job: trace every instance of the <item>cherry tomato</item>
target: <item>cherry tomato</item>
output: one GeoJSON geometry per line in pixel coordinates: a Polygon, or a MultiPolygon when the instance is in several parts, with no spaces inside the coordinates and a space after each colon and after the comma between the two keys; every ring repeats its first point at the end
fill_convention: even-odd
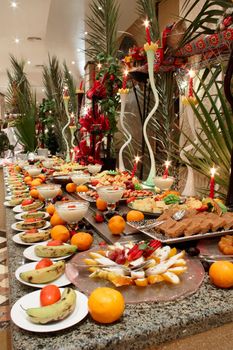
{"type": "Polygon", "coordinates": [[[33,203],[35,201],[32,199],[26,199],[22,201],[21,205],[23,206],[28,205],[33,203]]]}
{"type": "Polygon", "coordinates": [[[61,296],[61,295],[60,291],[58,287],[54,285],[48,285],[41,289],[40,296],[40,300],[41,306],[45,306],[53,304],[60,300],[61,296]]]}
{"type": "Polygon", "coordinates": [[[48,267],[54,264],[53,263],[49,258],[44,258],[42,259],[36,264],[35,269],[39,269],[48,267]]]}
{"type": "Polygon", "coordinates": [[[58,246],[63,245],[63,242],[60,240],[52,240],[48,242],[47,245],[48,246],[58,246]]]}

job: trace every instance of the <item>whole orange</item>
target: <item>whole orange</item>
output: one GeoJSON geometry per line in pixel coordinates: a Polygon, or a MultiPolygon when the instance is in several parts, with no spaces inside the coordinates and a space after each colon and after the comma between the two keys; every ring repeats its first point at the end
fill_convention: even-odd
{"type": "Polygon", "coordinates": [[[90,234],[86,232],[79,232],[75,234],[74,234],[71,239],[71,245],[73,245],[77,246],[78,250],[84,251],[89,249],[91,246],[93,242],[93,236],[90,234]]]}
{"type": "Polygon", "coordinates": [[[46,212],[50,215],[52,216],[54,214],[55,210],[55,206],[51,203],[46,207],[46,212]]]}
{"type": "Polygon", "coordinates": [[[72,193],[76,191],[76,186],[77,188],[76,184],[72,183],[68,183],[66,186],[66,191],[70,193],[72,193]]]}
{"type": "Polygon", "coordinates": [[[58,212],[54,212],[54,213],[51,218],[50,221],[51,225],[53,226],[60,225],[64,225],[65,223],[65,221],[61,219],[61,217],[56,213],[58,212]]]}
{"type": "Polygon", "coordinates": [[[31,181],[31,186],[40,186],[42,182],[42,180],[38,178],[31,181]]]}
{"type": "Polygon", "coordinates": [[[98,210],[103,211],[105,211],[107,208],[107,202],[106,202],[102,199],[101,198],[97,198],[96,202],[96,206],[98,210]]]}
{"type": "Polygon", "coordinates": [[[52,240],[59,240],[65,243],[66,242],[70,239],[70,235],[69,230],[65,227],[67,226],[61,225],[57,225],[53,227],[50,232],[52,240]]]}
{"type": "Polygon", "coordinates": [[[120,292],[114,289],[106,287],[99,287],[94,290],[91,294],[88,300],[88,305],[89,311],[93,319],[98,322],[106,324],[115,322],[117,320],[121,317],[123,313],[125,308],[125,304],[123,296],[120,292]]]}
{"type": "Polygon", "coordinates": [[[46,178],[46,175],[42,174],[40,174],[36,177],[42,180],[42,182],[45,182],[46,178]]]}
{"type": "Polygon", "coordinates": [[[139,221],[144,220],[144,214],[142,212],[135,210],[130,210],[127,214],[127,221],[139,221]]]}
{"type": "Polygon", "coordinates": [[[31,197],[37,199],[39,197],[39,193],[37,189],[31,189],[29,193],[31,197]]]}
{"type": "Polygon", "coordinates": [[[126,222],[125,221],[120,215],[116,215],[111,218],[108,223],[108,227],[112,234],[121,234],[124,230],[126,226],[126,222]]]}
{"type": "Polygon", "coordinates": [[[216,286],[222,288],[229,288],[233,287],[233,265],[231,262],[227,261],[215,261],[211,266],[209,270],[209,274],[211,282],[216,286]]]}
{"type": "Polygon", "coordinates": [[[32,177],[30,176],[25,176],[24,178],[24,182],[27,184],[32,181],[32,177]]]}
{"type": "Polygon", "coordinates": [[[88,191],[88,187],[85,185],[80,185],[76,187],[76,192],[87,192],[88,191]]]}

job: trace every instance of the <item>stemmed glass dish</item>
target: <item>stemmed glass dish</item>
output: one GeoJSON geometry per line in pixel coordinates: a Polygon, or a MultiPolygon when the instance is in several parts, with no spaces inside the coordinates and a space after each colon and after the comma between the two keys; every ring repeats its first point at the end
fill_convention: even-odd
{"type": "Polygon", "coordinates": [[[154,182],[155,186],[159,188],[161,190],[169,190],[172,185],[173,185],[174,181],[174,177],[167,176],[169,177],[165,178],[162,176],[157,176],[155,177],[154,178],[154,182]]]}
{"type": "Polygon", "coordinates": [[[36,187],[40,195],[45,199],[46,205],[48,205],[48,204],[52,199],[58,195],[61,189],[61,185],[57,184],[44,184],[36,187]]]}
{"type": "Polygon", "coordinates": [[[121,199],[125,188],[120,186],[116,186],[112,185],[114,186],[102,186],[98,188],[97,187],[97,192],[100,198],[107,202],[107,206],[108,212],[112,212],[115,211],[116,207],[116,203],[121,199]]]}
{"type": "Polygon", "coordinates": [[[54,161],[50,159],[45,159],[42,163],[42,165],[46,168],[52,168],[54,164],[54,161]]]}
{"type": "Polygon", "coordinates": [[[37,176],[41,173],[42,169],[35,166],[27,166],[29,167],[25,167],[25,168],[29,175],[33,177],[37,176]]]}
{"type": "Polygon", "coordinates": [[[90,175],[83,172],[78,172],[76,173],[72,173],[70,177],[71,177],[72,182],[76,184],[77,185],[82,185],[90,181],[90,175]]]}
{"type": "Polygon", "coordinates": [[[102,167],[102,165],[98,164],[89,164],[88,166],[88,170],[90,174],[94,175],[98,173],[98,171],[99,173],[102,167]]]}
{"type": "Polygon", "coordinates": [[[58,202],[54,205],[57,211],[59,216],[70,225],[75,225],[74,230],[77,225],[79,221],[83,219],[87,213],[90,203],[85,201],[69,201],[65,202],[58,202]]]}

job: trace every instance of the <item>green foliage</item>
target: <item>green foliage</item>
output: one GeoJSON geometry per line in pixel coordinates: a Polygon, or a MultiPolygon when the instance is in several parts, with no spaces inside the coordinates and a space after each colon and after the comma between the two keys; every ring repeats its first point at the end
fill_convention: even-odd
{"type": "Polygon", "coordinates": [[[34,152],[37,146],[36,133],[36,114],[37,116],[36,100],[31,91],[31,87],[29,82],[24,71],[25,63],[24,61],[18,61],[15,57],[11,56],[10,57],[12,71],[7,71],[9,82],[8,89],[6,98],[8,111],[12,113],[17,113],[19,116],[15,124],[16,130],[16,134],[18,138],[20,143],[25,147],[25,152],[29,151],[34,152]]]}
{"type": "Polygon", "coordinates": [[[230,163],[231,152],[233,145],[233,120],[231,111],[225,99],[225,97],[220,84],[216,79],[216,72],[214,72],[215,79],[211,79],[212,85],[217,93],[215,98],[210,92],[210,84],[200,81],[201,88],[203,92],[203,96],[201,99],[196,92],[195,95],[199,105],[190,104],[200,125],[200,129],[198,130],[196,135],[198,142],[196,142],[183,132],[188,142],[193,145],[193,150],[185,153],[191,167],[208,178],[210,177],[210,168],[214,165],[217,169],[217,173],[215,177],[216,181],[220,186],[219,194],[224,198],[228,188],[229,179],[230,163]]]}
{"type": "Polygon", "coordinates": [[[117,40],[117,28],[119,16],[119,6],[117,0],[93,0],[91,4],[89,5],[91,14],[87,16],[86,23],[88,27],[88,35],[84,38],[87,45],[86,51],[88,56],[95,60],[98,54],[103,53],[107,56],[116,57],[118,45],[117,40]]]}
{"type": "Polygon", "coordinates": [[[137,0],[137,9],[138,13],[143,20],[148,19],[150,22],[150,29],[151,37],[154,42],[160,39],[160,31],[157,14],[156,7],[161,1],[162,0],[137,0]]]}
{"type": "Polygon", "coordinates": [[[196,12],[200,5],[200,0],[186,0],[183,5],[182,10],[184,14],[182,18],[189,24],[184,34],[183,38],[179,44],[179,47],[182,47],[191,41],[197,39],[200,35],[216,33],[217,23],[219,19],[224,13],[227,8],[233,8],[232,0],[205,0],[197,15],[196,12]],[[195,18],[191,22],[188,19],[190,15],[195,18]]]}

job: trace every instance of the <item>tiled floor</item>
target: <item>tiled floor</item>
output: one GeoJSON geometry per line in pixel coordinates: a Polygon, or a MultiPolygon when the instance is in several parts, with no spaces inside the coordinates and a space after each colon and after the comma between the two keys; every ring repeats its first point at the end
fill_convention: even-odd
{"type": "Polygon", "coordinates": [[[1,350],[8,350],[11,348],[10,345],[9,322],[9,289],[8,278],[7,255],[7,251],[5,234],[1,232],[0,233],[0,338],[1,350]]]}

